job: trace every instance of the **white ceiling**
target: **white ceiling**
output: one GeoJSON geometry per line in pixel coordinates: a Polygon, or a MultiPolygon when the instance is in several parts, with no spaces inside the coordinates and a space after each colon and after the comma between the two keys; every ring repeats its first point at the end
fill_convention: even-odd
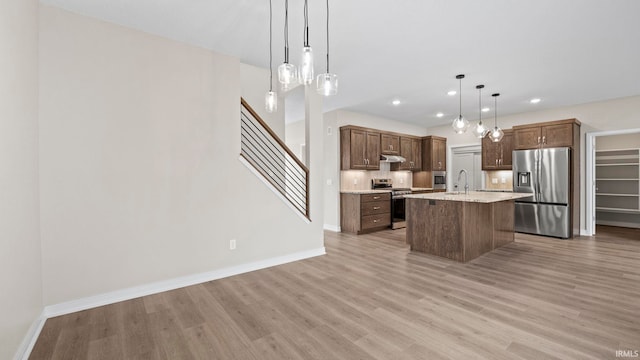
{"type": "MultiPolygon", "coordinates": [[[[547,0],[525,1],[503,0],[331,0],[331,70],[339,75],[340,86],[338,95],[325,101],[325,111],[341,108],[426,126],[446,124],[458,113],[458,98],[445,94],[459,86],[455,74],[466,74],[462,89],[463,115],[472,121],[478,117],[478,101],[477,84],[484,84],[483,102],[493,108],[492,92],[500,92],[499,116],[640,94],[640,0],[547,0]],[[534,96],[543,99],[537,106],[528,102],[534,96]],[[395,107],[390,102],[397,97],[403,105],[395,107]],[[443,112],[446,117],[436,118],[436,112],[443,112]]],[[[41,0],[45,3],[238,57],[246,63],[268,68],[268,0],[41,0]]],[[[325,0],[309,0],[310,26],[310,43],[314,49],[317,74],[325,70],[325,0]]],[[[302,0],[291,0],[289,5],[291,62],[297,63],[302,43],[302,0]]],[[[283,61],[284,0],[274,0],[274,68],[283,61]]],[[[269,82],[265,78],[265,92],[269,82]]],[[[492,117],[492,112],[482,116],[492,117]]]]}

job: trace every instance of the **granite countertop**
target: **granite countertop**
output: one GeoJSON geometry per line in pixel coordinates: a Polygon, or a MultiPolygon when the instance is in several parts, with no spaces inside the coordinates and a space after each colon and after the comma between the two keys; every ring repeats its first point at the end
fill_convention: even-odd
{"type": "Polygon", "coordinates": [[[514,191],[510,189],[478,189],[475,191],[484,192],[508,192],[510,193],[514,191]]]}
{"type": "Polygon", "coordinates": [[[348,194],[364,194],[383,193],[389,193],[393,190],[389,189],[375,190],[367,189],[363,189],[365,190],[341,190],[341,193],[348,194]]]}
{"type": "Polygon", "coordinates": [[[463,191],[459,193],[446,192],[409,195],[405,195],[405,198],[412,199],[438,200],[472,202],[489,203],[502,201],[513,200],[520,198],[530,197],[532,194],[524,193],[502,192],[487,192],[471,191],[466,195],[463,191]]]}
{"type": "Polygon", "coordinates": [[[411,191],[430,191],[434,189],[432,188],[427,188],[417,187],[413,187],[412,186],[411,191]]]}

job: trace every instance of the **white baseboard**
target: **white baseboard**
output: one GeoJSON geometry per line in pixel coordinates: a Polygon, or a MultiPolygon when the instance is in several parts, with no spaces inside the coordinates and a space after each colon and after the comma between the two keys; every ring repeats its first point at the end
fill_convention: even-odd
{"type": "Polygon", "coordinates": [[[325,231],[326,230],[334,232],[341,232],[341,227],[339,226],[330,225],[325,223],[323,227],[325,231]]]}
{"type": "Polygon", "coordinates": [[[46,306],[44,310],[44,316],[47,318],[71,313],[127,300],[197,284],[270,267],[305,259],[326,254],[325,248],[321,247],[314,249],[304,251],[245,264],[198,274],[190,275],[129,288],[61,303],[52,305],[46,306]]]}
{"type": "Polygon", "coordinates": [[[36,320],[34,320],[26,334],[14,357],[15,360],[28,360],[29,357],[37,340],[46,320],[46,318],[43,310],[36,320]]]}

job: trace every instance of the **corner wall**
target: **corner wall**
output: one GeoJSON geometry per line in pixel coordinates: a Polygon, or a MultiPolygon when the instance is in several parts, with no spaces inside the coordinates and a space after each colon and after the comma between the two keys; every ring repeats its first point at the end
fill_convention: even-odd
{"type": "MultiPolygon", "coordinates": [[[[240,160],[240,104],[242,67],[238,59],[43,5],[41,9],[40,53],[41,128],[40,137],[41,175],[41,216],[45,305],[51,305],[175,278],[219,270],[283,256],[323,249],[321,194],[311,193],[312,223],[308,224],[265,186],[240,160]],[[237,250],[229,250],[230,239],[237,239],[237,250]]],[[[321,175],[314,169],[322,163],[312,163],[311,187],[320,189],[321,175]]]]}
{"type": "Polygon", "coordinates": [[[42,278],[38,207],[38,69],[37,65],[38,37],[38,2],[34,0],[8,0],[0,2],[0,71],[2,75],[0,85],[0,290],[0,359],[9,359],[20,356],[28,344],[23,342],[35,329],[42,310],[42,278]]]}

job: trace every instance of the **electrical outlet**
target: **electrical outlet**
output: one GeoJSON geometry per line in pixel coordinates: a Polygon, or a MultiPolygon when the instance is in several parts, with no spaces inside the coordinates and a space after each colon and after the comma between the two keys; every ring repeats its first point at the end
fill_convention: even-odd
{"type": "Polygon", "coordinates": [[[501,178],[501,183],[504,184],[506,183],[506,178],[502,177],[504,178],[501,178]]]}
{"type": "Polygon", "coordinates": [[[327,135],[332,135],[332,127],[327,127],[327,135]]]}
{"type": "Polygon", "coordinates": [[[498,184],[498,179],[496,178],[492,178],[491,180],[492,184],[498,184]]]}
{"type": "Polygon", "coordinates": [[[354,178],[353,180],[353,184],[356,185],[358,184],[358,182],[357,178],[354,178]]]}
{"type": "Polygon", "coordinates": [[[399,180],[400,184],[402,184],[404,183],[404,179],[402,178],[400,178],[400,182],[399,180]]]}
{"type": "Polygon", "coordinates": [[[326,182],[328,186],[331,186],[332,184],[332,179],[327,179],[326,182]]]}
{"type": "Polygon", "coordinates": [[[236,248],[236,239],[231,239],[229,243],[229,249],[231,250],[235,250],[236,248]]]}

